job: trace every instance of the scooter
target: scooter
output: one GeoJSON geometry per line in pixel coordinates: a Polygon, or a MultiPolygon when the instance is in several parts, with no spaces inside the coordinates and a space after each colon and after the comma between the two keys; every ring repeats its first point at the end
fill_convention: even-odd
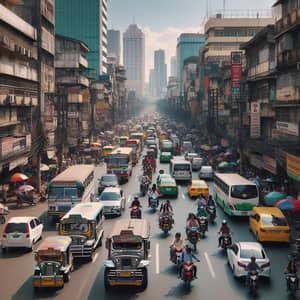
{"type": "Polygon", "coordinates": [[[231,246],[232,245],[232,241],[231,234],[222,234],[221,244],[221,248],[225,250],[231,246]]]}
{"type": "Polygon", "coordinates": [[[258,276],[258,272],[256,271],[250,271],[249,278],[249,290],[252,295],[255,296],[257,295],[257,286],[258,276]]]}
{"type": "Polygon", "coordinates": [[[190,227],[188,230],[188,239],[190,243],[194,246],[194,251],[196,251],[197,247],[197,243],[199,239],[199,232],[197,227],[190,227]]]}
{"type": "Polygon", "coordinates": [[[141,219],[142,217],[142,213],[140,207],[136,206],[134,206],[131,208],[130,217],[133,219],[141,219]]]}
{"type": "Polygon", "coordinates": [[[175,265],[176,263],[177,268],[179,269],[180,266],[182,261],[182,254],[184,247],[175,247],[174,256],[173,254],[172,261],[175,265]]]}
{"type": "Polygon", "coordinates": [[[205,217],[200,217],[199,220],[199,229],[201,238],[204,238],[205,236],[205,234],[207,230],[207,218],[205,217]]]}
{"type": "Polygon", "coordinates": [[[299,287],[299,280],[296,273],[286,273],[286,277],[287,289],[290,294],[291,297],[294,298],[299,287]]]}
{"type": "Polygon", "coordinates": [[[141,183],[140,186],[140,191],[143,197],[145,196],[149,188],[149,184],[143,183],[141,183]]]}
{"type": "Polygon", "coordinates": [[[159,226],[162,231],[166,234],[172,229],[173,225],[173,219],[171,215],[169,214],[161,214],[159,218],[159,226]]]}
{"type": "Polygon", "coordinates": [[[194,266],[193,262],[187,262],[183,263],[183,264],[181,276],[181,280],[183,280],[189,289],[191,283],[194,279],[194,266]]]}
{"type": "Polygon", "coordinates": [[[150,197],[149,203],[152,210],[156,210],[158,207],[158,195],[155,193],[151,193],[149,197],[150,197]]]}
{"type": "Polygon", "coordinates": [[[214,206],[209,206],[207,209],[207,211],[209,215],[209,219],[210,223],[214,223],[216,218],[216,207],[214,206]]]}

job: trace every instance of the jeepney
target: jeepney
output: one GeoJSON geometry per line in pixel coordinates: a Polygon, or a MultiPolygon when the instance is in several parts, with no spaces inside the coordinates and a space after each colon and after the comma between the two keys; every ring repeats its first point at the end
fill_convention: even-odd
{"type": "Polygon", "coordinates": [[[98,202],[91,202],[89,203],[82,203],[78,204],[71,209],[60,221],[59,226],[59,234],[63,236],[70,236],[72,239],[71,252],[74,258],[89,258],[91,261],[95,250],[97,246],[101,246],[104,233],[103,226],[104,217],[103,208],[103,204],[98,202]]]}
{"type": "Polygon", "coordinates": [[[108,257],[104,264],[105,268],[104,275],[104,282],[105,290],[115,286],[137,286],[146,289],[148,282],[148,277],[147,266],[149,265],[150,251],[150,225],[148,221],[143,219],[126,219],[124,220],[119,220],[115,223],[111,232],[106,241],[106,247],[108,250],[108,257]]]}
{"type": "Polygon", "coordinates": [[[70,273],[73,269],[73,258],[71,253],[70,248],[72,241],[71,237],[63,236],[51,236],[42,241],[38,248],[35,252],[35,266],[33,278],[33,285],[35,289],[42,287],[63,287],[65,283],[70,280],[70,273]]]}

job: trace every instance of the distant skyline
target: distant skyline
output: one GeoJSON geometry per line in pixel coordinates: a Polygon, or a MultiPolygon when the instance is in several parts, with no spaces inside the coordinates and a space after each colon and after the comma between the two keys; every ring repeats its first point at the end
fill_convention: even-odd
{"type": "MultiPolygon", "coordinates": [[[[162,0],[108,0],[108,20],[109,28],[119,30],[123,33],[130,23],[137,23],[142,29],[145,34],[146,42],[146,78],[148,82],[150,68],[154,68],[154,51],[157,49],[164,49],[166,53],[166,61],[168,65],[168,77],[170,74],[170,58],[176,54],[176,44],[177,38],[181,33],[188,32],[196,33],[197,32],[202,32],[202,26],[207,10],[206,4],[207,0],[162,0]]],[[[255,10],[262,9],[270,9],[276,0],[226,0],[226,10],[251,9],[255,10]]],[[[209,5],[209,11],[223,10],[223,0],[208,0],[209,5]]]]}

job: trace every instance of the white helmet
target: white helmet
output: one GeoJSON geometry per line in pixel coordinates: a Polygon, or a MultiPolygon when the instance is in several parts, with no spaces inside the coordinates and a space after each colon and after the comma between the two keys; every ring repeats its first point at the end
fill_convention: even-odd
{"type": "Polygon", "coordinates": [[[227,223],[226,219],[225,221],[224,219],[222,222],[223,225],[226,225],[227,223]]]}

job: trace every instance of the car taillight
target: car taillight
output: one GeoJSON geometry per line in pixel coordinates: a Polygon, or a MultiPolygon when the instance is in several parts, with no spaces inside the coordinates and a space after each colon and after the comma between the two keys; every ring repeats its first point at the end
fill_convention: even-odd
{"type": "Polygon", "coordinates": [[[262,268],[270,267],[270,262],[268,262],[266,263],[261,265],[261,269],[262,268]]]}
{"type": "Polygon", "coordinates": [[[262,228],[260,228],[261,233],[262,232],[266,232],[266,230],[262,228]]]}
{"type": "Polygon", "coordinates": [[[246,265],[239,261],[238,262],[237,264],[239,264],[237,265],[243,268],[247,267],[246,266],[246,265]]]}
{"type": "Polygon", "coordinates": [[[26,224],[26,238],[29,238],[30,234],[29,233],[29,224],[26,224]]]}

